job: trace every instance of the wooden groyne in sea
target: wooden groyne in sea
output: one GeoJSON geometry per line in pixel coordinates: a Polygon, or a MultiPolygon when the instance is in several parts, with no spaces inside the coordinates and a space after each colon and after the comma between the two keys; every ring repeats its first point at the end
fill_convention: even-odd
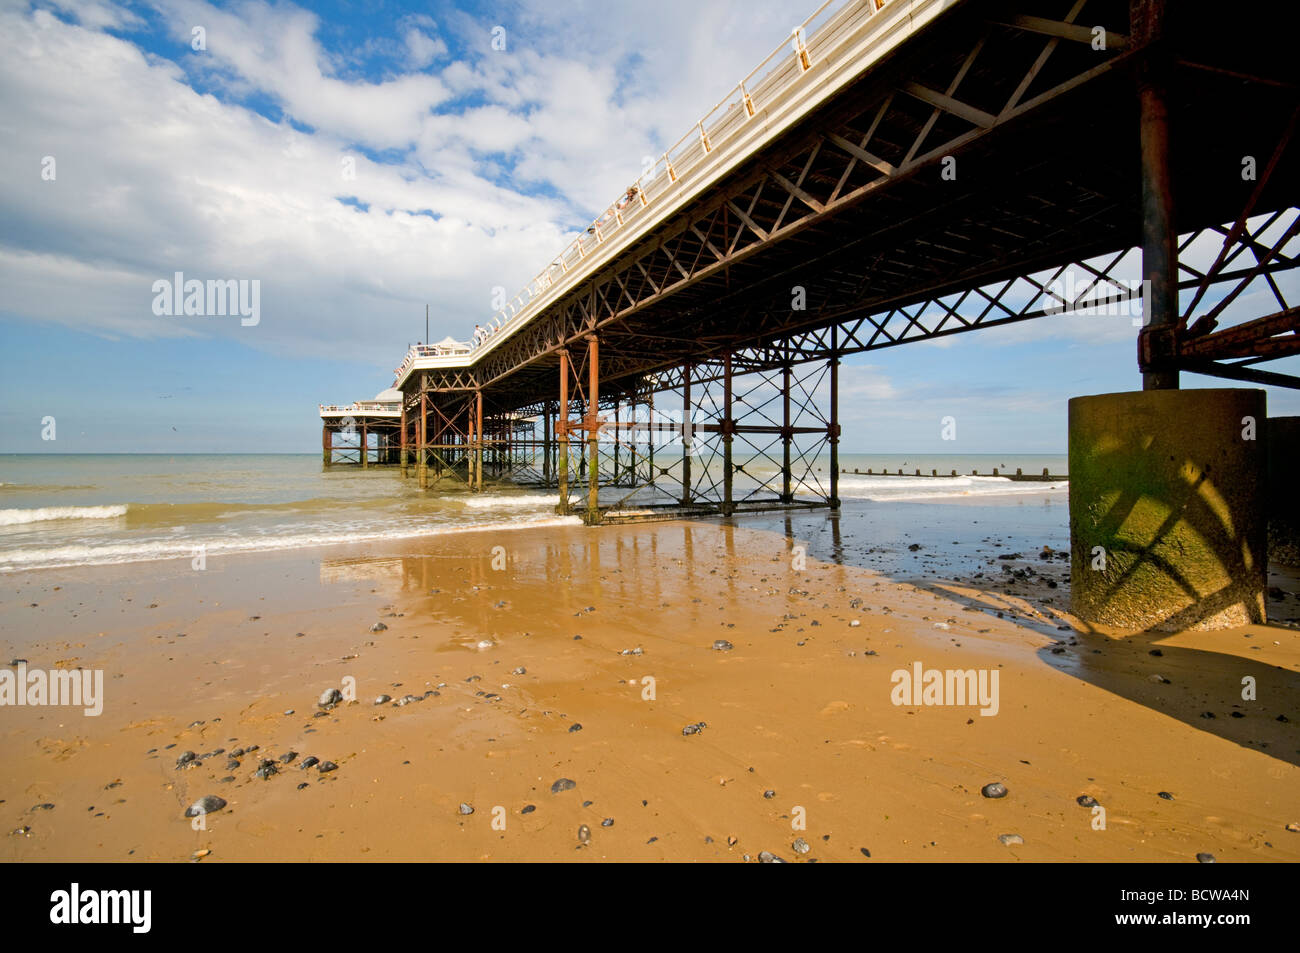
{"type": "Polygon", "coordinates": [[[916,477],[949,479],[961,476],[974,476],[997,477],[1013,481],[1028,482],[1049,482],[1068,481],[1068,474],[1050,474],[1048,469],[1044,468],[1041,474],[1023,474],[1023,468],[1017,468],[1014,475],[1001,473],[999,468],[993,468],[989,474],[980,474],[975,468],[968,474],[960,474],[954,469],[948,474],[941,474],[935,469],[931,469],[930,474],[923,474],[919,468],[910,473],[905,473],[901,467],[896,472],[882,469],[877,471],[869,467],[865,472],[855,467],[852,471],[841,469],[842,474],[851,473],[855,475],[901,477],[916,477]]]}

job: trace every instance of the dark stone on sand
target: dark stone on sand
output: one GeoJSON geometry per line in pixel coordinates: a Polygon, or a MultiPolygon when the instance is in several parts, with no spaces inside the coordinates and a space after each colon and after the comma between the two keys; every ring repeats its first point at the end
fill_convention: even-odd
{"type": "Polygon", "coordinates": [[[301,790],[309,786],[308,782],[302,782],[297,785],[297,790],[301,790]]]}
{"type": "Polygon", "coordinates": [[[719,639],[714,641],[712,648],[717,651],[731,651],[734,647],[732,643],[726,640],[719,639]]]}
{"type": "Polygon", "coordinates": [[[575,723],[567,730],[571,733],[581,731],[583,727],[580,723],[575,723]]]}
{"type": "Polygon", "coordinates": [[[225,766],[226,770],[235,770],[239,768],[241,764],[241,762],[235,759],[230,759],[225,766]]]}
{"type": "Polygon", "coordinates": [[[266,780],[278,773],[278,768],[275,762],[269,759],[263,759],[260,763],[259,767],[255,772],[254,777],[266,780]]]}
{"type": "Polygon", "coordinates": [[[1005,785],[1000,782],[993,782],[985,785],[981,790],[981,793],[984,797],[992,799],[997,799],[1005,797],[1008,791],[1005,785]]]}
{"type": "Polygon", "coordinates": [[[49,811],[55,809],[55,804],[48,802],[33,805],[31,811],[49,811]]]}
{"type": "Polygon", "coordinates": [[[863,856],[870,858],[871,856],[870,850],[867,848],[860,848],[860,851],[863,856]]]}
{"type": "Polygon", "coordinates": [[[523,807],[520,812],[522,814],[528,814],[534,812],[536,809],[535,805],[530,804],[523,807]]]}
{"type": "Polygon", "coordinates": [[[340,691],[336,688],[330,688],[322,693],[318,701],[319,706],[324,707],[342,702],[343,697],[340,691]]]}
{"type": "Polygon", "coordinates": [[[185,810],[185,817],[194,817],[203,814],[210,814],[221,810],[227,806],[227,801],[218,796],[208,795],[201,798],[185,810]]]}
{"type": "Polygon", "coordinates": [[[318,769],[321,774],[329,773],[338,769],[338,765],[331,761],[326,760],[320,763],[318,769]]]}
{"type": "Polygon", "coordinates": [[[1211,863],[1216,863],[1216,859],[1213,854],[1206,852],[1200,852],[1196,854],[1196,859],[1198,863],[1206,864],[1211,863]]]}
{"type": "Polygon", "coordinates": [[[1157,648],[1150,650],[1148,654],[1152,656],[1159,657],[1163,656],[1162,650],[1157,648]]]}
{"type": "Polygon", "coordinates": [[[219,779],[219,783],[231,783],[236,780],[235,776],[229,775],[219,779]]]}
{"type": "Polygon", "coordinates": [[[390,695],[382,694],[375,698],[373,705],[380,705],[385,704],[392,700],[390,695]]]}
{"type": "Polygon", "coordinates": [[[521,666],[514,669],[511,672],[512,675],[521,676],[526,674],[526,668],[521,666]]]}
{"type": "Polygon", "coordinates": [[[185,751],[176,759],[176,766],[179,768],[196,759],[195,751],[185,751]]]}
{"type": "Polygon", "coordinates": [[[697,723],[685,726],[682,730],[683,736],[688,736],[700,733],[707,725],[703,722],[697,723]]]}
{"type": "Polygon", "coordinates": [[[763,851],[759,853],[758,858],[760,863],[785,863],[785,861],[768,851],[763,851]]]}
{"type": "Polygon", "coordinates": [[[370,627],[370,631],[375,633],[385,631],[388,629],[387,625],[381,622],[376,622],[370,627]]]}
{"type": "Polygon", "coordinates": [[[1076,802],[1077,804],[1086,808],[1091,808],[1098,805],[1098,803],[1094,797],[1085,794],[1076,798],[1076,802]]]}
{"type": "Polygon", "coordinates": [[[614,826],[614,818],[606,818],[601,821],[601,826],[606,828],[614,826]]]}
{"type": "Polygon", "coordinates": [[[279,762],[286,764],[292,763],[293,760],[298,756],[297,752],[289,751],[279,757],[279,762]]]}
{"type": "Polygon", "coordinates": [[[554,794],[570,790],[576,788],[576,784],[573,780],[566,778],[560,778],[554,782],[550,790],[554,794]]]}
{"type": "Polygon", "coordinates": [[[1163,799],[1172,801],[1174,799],[1173,795],[1168,792],[1160,791],[1157,796],[1163,799]]]}
{"type": "Polygon", "coordinates": [[[318,764],[320,760],[314,756],[309,756],[301,762],[300,769],[306,770],[318,764]]]}
{"type": "Polygon", "coordinates": [[[1213,712],[1207,711],[1201,713],[1200,717],[1207,719],[1214,719],[1217,717],[1213,712]]]}
{"type": "Polygon", "coordinates": [[[773,790],[769,789],[763,792],[763,797],[766,799],[771,799],[775,797],[777,793],[773,790]]]}

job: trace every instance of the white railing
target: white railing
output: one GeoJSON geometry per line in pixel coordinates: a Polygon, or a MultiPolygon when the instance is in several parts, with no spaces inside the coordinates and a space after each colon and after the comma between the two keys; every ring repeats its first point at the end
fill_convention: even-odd
{"type": "MultiPolygon", "coordinates": [[[[470,354],[493,342],[503,332],[525,322],[543,303],[546,292],[580,266],[614,236],[653,213],[655,207],[682,190],[692,171],[740,133],[744,126],[798,82],[829,49],[876,14],[900,0],[827,0],[810,16],[792,31],[790,38],[771,53],[636,179],[633,184],[493,317],[486,335],[474,340],[470,354]]],[[[430,357],[465,357],[465,351],[457,354],[425,354],[412,347],[396,371],[396,387],[417,360],[430,357]]]]}
{"type": "Polygon", "coordinates": [[[385,402],[375,401],[355,401],[351,404],[344,406],[319,404],[320,413],[351,413],[356,414],[379,413],[400,413],[401,409],[400,401],[385,402]]]}

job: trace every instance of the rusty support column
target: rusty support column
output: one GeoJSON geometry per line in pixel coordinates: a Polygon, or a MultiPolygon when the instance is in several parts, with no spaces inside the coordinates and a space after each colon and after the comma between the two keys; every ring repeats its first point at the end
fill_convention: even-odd
{"type": "Polygon", "coordinates": [[[792,473],[791,460],[792,438],[791,421],[791,407],[790,402],[792,373],[790,364],[786,363],[782,370],[783,428],[782,433],[783,455],[781,502],[789,504],[793,501],[792,473]]]}
{"type": "Polygon", "coordinates": [[[360,461],[363,468],[368,467],[368,424],[363,420],[360,433],[360,461]]]}
{"type": "Polygon", "coordinates": [[[599,478],[599,390],[598,341],[596,335],[588,335],[588,365],[589,363],[587,436],[588,442],[588,503],[586,521],[590,526],[600,522],[600,514],[598,498],[599,478]]]}
{"type": "Polygon", "coordinates": [[[570,511],[568,495],[569,443],[569,377],[570,371],[569,354],[567,349],[560,349],[559,354],[560,391],[559,398],[559,406],[555,426],[558,446],[557,451],[557,461],[559,500],[556,512],[567,515],[570,511]]]}
{"type": "Polygon", "coordinates": [[[838,345],[838,325],[832,328],[832,355],[829,365],[830,391],[829,423],[828,432],[830,460],[830,506],[835,509],[839,509],[840,503],[838,495],[839,471],[839,458],[838,447],[840,432],[838,417],[838,369],[840,363],[838,345]]]}
{"type": "Polygon", "coordinates": [[[724,412],[722,421],[723,459],[723,486],[724,492],[722,510],[723,516],[730,516],[734,512],[733,489],[734,478],[733,467],[733,431],[732,410],[733,384],[732,355],[729,350],[724,356],[724,412]]]}
{"type": "Polygon", "coordinates": [[[323,465],[327,467],[331,465],[332,461],[332,441],[328,422],[323,422],[322,427],[323,431],[322,438],[323,465]]]}
{"type": "Polygon", "coordinates": [[[474,474],[472,484],[473,492],[483,492],[484,423],[483,418],[483,398],[481,389],[476,389],[474,410],[476,443],[473,458],[474,474]]]}
{"type": "Polygon", "coordinates": [[[622,434],[620,428],[620,407],[621,401],[616,401],[614,407],[614,431],[615,441],[613,451],[613,464],[614,486],[620,486],[620,447],[622,434]]]}
{"type": "Polygon", "coordinates": [[[543,455],[542,466],[543,484],[549,487],[551,468],[551,417],[550,404],[543,404],[543,434],[542,447],[543,455]]]}
{"type": "Polygon", "coordinates": [[[420,412],[417,435],[417,476],[420,489],[427,489],[428,485],[427,460],[427,429],[428,395],[421,382],[420,403],[420,412]]]}
{"type": "Polygon", "coordinates": [[[1168,80],[1172,67],[1166,43],[1166,0],[1130,0],[1130,15],[1134,44],[1145,46],[1138,68],[1142,193],[1143,279],[1149,283],[1149,294],[1144,304],[1145,325],[1139,335],[1139,366],[1143,372],[1143,390],[1178,389],[1178,259],[1170,155],[1170,136],[1167,100],[1168,80]]]}
{"type": "Polygon", "coordinates": [[[399,457],[401,478],[406,478],[408,474],[408,435],[407,430],[408,424],[406,400],[403,393],[401,403],[400,432],[400,446],[399,457]]]}
{"type": "Polygon", "coordinates": [[[655,485],[657,475],[655,471],[654,452],[655,443],[657,438],[657,431],[652,428],[655,422],[654,391],[650,390],[647,399],[647,423],[651,425],[647,431],[647,463],[649,479],[648,481],[651,486],[655,485]]]}
{"type": "Polygon", "coordinates": [[[688,362],[684,368],[683,399],[682,438],[683,453],[682,464],[683,475],[682,480],[683,488],[680,502],[685,505],[690,503],[692,499],[692,486],[691,457],[693,438],[691,393],[691,366],[688,362]]]}

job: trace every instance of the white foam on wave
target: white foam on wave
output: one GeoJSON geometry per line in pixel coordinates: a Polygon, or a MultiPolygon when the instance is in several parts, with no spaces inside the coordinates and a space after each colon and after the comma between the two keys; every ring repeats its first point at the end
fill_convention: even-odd
{"type": "Polygon", "coordinates": [[[17,571],[140,562],[171,559],[190,559],[197,555],[201,546],[205,557],[265,551],[297,549],[360,542],[386,541],[497,530],[510,531],[582,524],[579,516],[554,516],[548,518],[430,527],[407,527],[396,530],[368,532],[319,532],[257,538],[239,537],[196,537],[188,539],[155,540],[137,543],[114,543],[98,545],[71,545],[0,552],[0,573],[17,571]]]}
{"type": "Polygon", "coordinates": [[[123,505],[49,507],[26,509],[0,509],[0,526],[20,525],[40,522],[60,520],[101,519],[119,518],[126,515],[129,506],[123,505]]]}
{"type": "Polygon", "coordinates": [[[937,477],[926,478],[856,476],[840,478],[839,496],[876,502],[892,502],[973,498],[995,496],[1008,496],[1041,493],[1057,493],[1069,489],[1068,481],[1041,482],[1035,481],[1016,481],[1005,477],[979,476],[937,477]]]}
{"type": "Polygon", "coordinates": [[[474,509],[506,507],[533,507],[548,506],[553,508],[559,499],[556,495],[527,494],[487,494],[458,498],[466,506],[474,509]]]}

